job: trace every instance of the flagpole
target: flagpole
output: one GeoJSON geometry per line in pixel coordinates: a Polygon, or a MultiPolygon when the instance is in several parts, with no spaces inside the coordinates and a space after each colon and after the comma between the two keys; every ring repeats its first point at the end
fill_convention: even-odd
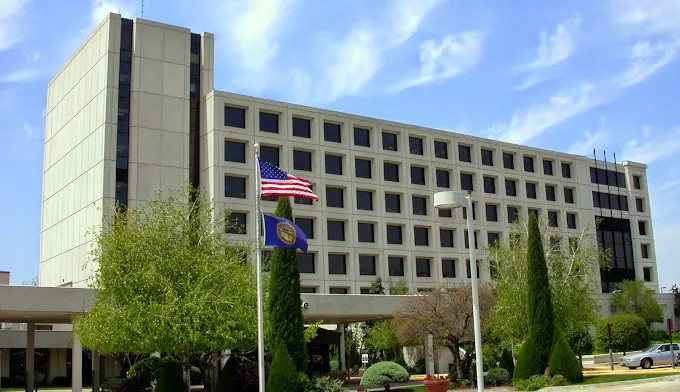
{"type": "Polygon", "coordinates": [[[256,253],[257,295],[257,310],[258,332],[258,364],[259,392],[265,392],[265,373],[264,350],[264,331],[263,308],[262,290],[261,245],[261,236],[260,232],[261,222],[260,189],[259,150],[260,146],[257,142],[254,146],[255,158],[254,162],[255,168],[255,198],[256,234],[256,244],[255,249],[256,253]]]}

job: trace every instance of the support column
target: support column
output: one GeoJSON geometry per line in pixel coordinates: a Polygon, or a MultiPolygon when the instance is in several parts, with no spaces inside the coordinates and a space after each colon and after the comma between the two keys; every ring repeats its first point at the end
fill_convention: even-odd
{"type": "MultiPolygon", "coordinates": [[[[71,362],[72,372],[72,392],[82,392],[82,348],[81,343],[78,337],[74,331],[73,335],[72,350],[71,362]]],[[[75,324],[80,316],[74,316],[73,324],[75,324]]]]}
{"type": "Polygon", "coordinates": [[[98,392],[100,388],[101,380],[101,363],[100,356],[98,352],[93,350],[92,353],[92,392],[98,392]]]}
{"type": "Polygon", "coordinates": [[[27,392],[33,392],[34,388],[35,376],[34,368],[35,346],[35,322],[27,322],[27,340],[26,344],[25,365],[25,387],[27,392]]]}
{"type": "Polygon", "coordinates": [[[346,370],[345,342],[345,324],[339,324],[338,327],[340,331],[341,335],[340,336],[339,359],[339,364],[341,372],[346,370]]]}
{"type": "Polygon", "coordinates": [[[434,350],[433,338],[434,337],[430,334],[427,335],[425,350],[426,374],[434,375],[435,371],[434,350]]]}
{"type": "Polygon", "coordinates": [[[184,355],[182,359],[183,365],[183,379],[187,387],[187,390],[190,390],[191,384],[190,377],[190,373],[191,365],[190,365],[188,356],[184,355]]]}

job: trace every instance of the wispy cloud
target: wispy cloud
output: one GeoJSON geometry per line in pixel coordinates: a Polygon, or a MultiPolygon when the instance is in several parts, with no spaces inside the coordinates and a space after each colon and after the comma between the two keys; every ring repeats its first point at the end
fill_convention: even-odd
{"type": "Polygon", "coordinates": [[[133,8],[131,0],[92,0],[91,17],[91,24],[87,32],[89,34],[92,28],[102,22],[103,19],[110,13],[116,13],[124,16],[131,17],[133,8]]]}
{"type": "Polygon", "coordinates": [[[36,128],[31,125],[32,124],[25,123],[22,128],[22,132],[23,132],[27,140],[32,140],[37,138],[37,136],[36,132],[37,132],[36,128]]]}
{"type": "Polygon", "coordinates": [[[530,88],[548,79],[553,76],[551,73],[555,67],[567,60],[576,51],[576,43],[581,21],[581,17],[577,15],[565,22],[558,25],[553,33],[549,35],[545,30],[541,31],[540,36],[540,43],[538,47],[536,57],[530,62],[519,67],[519,70],[524,76],[523,80],[517,88],[521,90],[530,88]]]}
{"type": "Polygon", "coordinates": [[[594,131],[588,130],[583,133],[583,138],[575,141],[571,144],[568,150],[568,153],[580,155],[590,156],[594,148],[600,148],[609,141],[609,133],[606,127],[606,120],[601,117],[598,128],[594,131]]]}
{"type": "Polygon", "coordinates": [[[645,80],[664,67],[676,58],[680,49],[680,41],[676,42],[669,41],[653,43],[649,41],[641,41],[634,44],[630,50],[630,61],[628,66],[620,75],[617,82],[622,88],[633,86],[645,80]]]}
{"type": "Polygon", "coordinates": [[[481,54],[483,37],[480,32],[466,31],[461,33],[448,35],[439,42],[433,39],[424,41],[421,45],[420,52],[420,69],[417,75],[408,77],[395,85],[392,91],[397,92],[413,87],[428,84],[440,80],[452,78],[469,70],[475,66],[479,60],[481,54]]]}
{"type": "Polygon", "coordinates": [[[20,17],[23,9],[27,2],[27,0],[0,0],[0,52],[7,50],[22,40],[22,33],[20,17]]]}
{"type": "Polygon", "coordinates": [[[44,75],[44,74],[41,70],[32,68],[28,68],[9,73],[4,75],[0,75],[0,83],[18,83],[29,82],[35,80],[40,77],[44,75]]]}
{"type": "Polygon", "coordinates": [[[680,127],[667,132],[659,134],[654,128],[647,126],[643,128],[639,137],[632,139],[625,144],[620,154],[622,159],[649,164],[680,154],[680,127]]]}

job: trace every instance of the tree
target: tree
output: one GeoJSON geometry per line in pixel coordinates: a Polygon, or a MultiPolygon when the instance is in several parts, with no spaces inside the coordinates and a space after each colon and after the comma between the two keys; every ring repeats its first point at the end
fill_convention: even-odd
{"type": "Polygon", "coordinates": [[[674,294],[674,314],[676,317],[680,317],[680,290],[676,284],[674,284],[671,289],[670,292],[674,294]]]}
{"type": "Polygon", "coordinates": [[[583,382],[583,373],[581,365],[574,352],[569,345],[563,334],[558,330],[556,333],[555,341],[551,351],[549,362],[550,376],[561,375],[566,378],[567,381],[574,383],[583,382]]]}
{"type": "Polygon", "coordinates": [[[567,334],[565,336],[569,345],[577,356],[579,357],[579,360],[582,364],[582,356],[591,354],[593,350],[593,340],[590,332],[588,328],[582,328],[575,330],[571,331],[567,334]]]}
{"type": "Polygon", "coordinates": [[[503,349],[501,355],[499,365],[499,367],[505,369],[512,375],[514,371],[515,366],[513,357],[509,350],[505,349],[503,349]]]}
{"type": "MultiPolygon", "coordinates": [[[[556,241],[550,242],[557,235],[542,221],[539,230],[543,239],[545,260],[547,265],[550,296],[553,307],[555,327],[567,333],[595,324],[598,318],[596,295],[599,291],[599,278],[600,265],[607,263],[608,255],[598,250],[595,236],[591,226],[587,226],[580,232],[568,240],[569,246],[561,247],[556,241]]],[[[489,322],[493,335],[501,340],[504,347],[514,350],[514,346],[524,341],[528,336],[529,324],[528,293],[528,225],[524,222],[516,222],[511,229],[509,245],[496,245],[488,249],[490,268],[495,271],[495,299],[489,322]]]]}
{"type": "MultiPolygon", "coordinates": [[[[436,341],[440,341],[451,350],[454,360],[454,365],[459,378],[463,379],[460,354],[461,342],[472,341],[473,333],[473,315],[471,289],[469,283],[457,286],[433,290],[426,295],[420,296],[414,296],[407,299],[401,309],[395,312],[394,321],[400,341],[419,340],[425,340],[428,335],[432,335],[436,341]]],[[[480,317],[483,323],[491,309],[492,297],[491,290],[487,284],[480,282],[479,289],[479,300],[480,317]]]]}
{"type": "Polygon", "coordinates": [[[298,392],[299,388],[298,375],[295,366],[291,357],[286,350],[286,345],[281,341],[274,355],[274,356],[266,386],[266,390],[272,392],[298,392]]]}
{"type": "Polygon", "coordinates": [[[618,290],[612,294],[612,311],[616,313],[621,313],[634,314],[640,316],[649,328],[653,322],[663,322],[663,310],[656,300],[656,295],[654,290],[645,287],[644,282],[639,280],[633,281],[624,281],[616,285],[618,290]]]}
{"type": "MultiPolygon", "coordinates": [[[[269,333],[271,341],[274,347],[280,343],[284,343],[288,353],[292,359],[297,371],[307,371],[307,360],[306,345],[304,339],[304,321],[302,311],[302,301],[300,295],[300,277],[295,249],[287,248],[275,248],[270,265],[269,285],[270,283],[268,312],[269,318],[269,333]]],[[[292,210],[289,198],[284,197],[277,200],[276,216],[293,221],[292,210]]]]}
{"type": "Polygon", "coordinates": [[[378,350],[392,350],[397,358],[398,356],[398,350],[401,346],[393,324],[393,320],[383,320],[375,323],[371,328],[367,330],[365,341],[366,344],[378,350]]]}
{"type": "Polygon", "coordinates": [[[389,280],[388,278],[388,283],[389,291],[390,295],[408,295],[410,291],[407,284],[406,283],[403,279],[396,282],[396,283],[390,278],[389,280]]]}
{"type": "Polygon", "coordinates": [[[515,365],[513,376],[513,381],[526,380],[535,375],[542,375],[545,367],[541,362],[540,357],[540,353],[531,336],[522,344],[518,357],[517,362],[515,365]]]}
{"type": "Polygon", "coordinates": [[[381,295],[385,294],[385,291],[382,283],[382,279],[379,275],[371,284],[371,285],[369,289],[369,294],[376,294],[381,295]]]}
{"type": "Polygon", "coordinates": [[[637,315],[627,314],[615,315],[607,319],[602,320],[597,324],[595,338],[595,349],[599,352],[605,352],[610,348],[616,352],[620,351],[625,352],[639,350],[643,349],[648,346],[650,342],[649,331],[643,319],[637,315]],[[611,341],[609,340],[608,331],[608,325],[611,325],[612,333],[611,341]]]}
{"type": "Polygon", "coordinates": [[[198,191],[188,187],[170,191],[164,196],[159,192],[155,198],[126,211],[112,209],[102,228],[94,233],[93,263],[98,266],[92,278],[91,287],[95,289],[95,301],[90,312],[76,321],[75,330],[84,347],[95,350],[102,354],[164,352],[192,358],[200,361],[204,384],[208,392],[213,390],[216,376],[219,349],[251,347],[256,343],[256,290],[253,264],[243,262],[248,250],[245,246],[232,244],[224,235],[225,217],[214,212],[212,203],[198,191]]]}

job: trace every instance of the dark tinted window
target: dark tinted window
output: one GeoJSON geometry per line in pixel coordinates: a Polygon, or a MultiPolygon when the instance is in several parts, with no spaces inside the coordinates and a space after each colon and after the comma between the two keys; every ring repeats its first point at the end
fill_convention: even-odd
{"type": "Polygon", "coordinates": [[[371,243],[375,242],[374,224],[370,223],[358,222],[358,242],[371,243]]]}
{"type": "Polygon", "coordinates": [[[420,185],[424,185],[426,184],[425,173],[425,168],[416,166],[411,166],[410,170],[411,172],[411,183],[414,184],[420,185]]]}
{"type": "Polygon", "coordinates": [[[546,200],[551,201],[556,201],[556,195],[555,186],[549,185],[547,185],[545,186],[546,190],[546,200]]]}
{"type": "MultiPolygon", "coordinates": [[[[469,248],[469,239],[468,232],[466,229],[464,233],[464,238],[465,248],[469,248]]],[[[477,237],[477,231],[474,232],[475,249],[477,249],[479,247],[479,243],[477,237]]]]}
{"type": "Polygon", "coordinates": [[[453,248],[454,246],[454,230],[452,229],[440,229],[440,246],[443,247],[448,247],[453,248]]]}
{"type": "Polygon", "coordinates": [[[245,163],[246,159],[245,154],[246,145],[245,143],[230,141],[225,141],[225,161],[232,162],[245,163]]]}
{"type": "Polygon", "coordinates": [[[571,164],[567,163],[563,163],[561,164],[562,172],[562,176],[565,178],[571,178],[571,164]]]}
{"type": "Polygon", "coordinates": [[[450,209],[441,208],[439,209],[438,210],[438,216],[440,217],[444,217],[451,218],[452,216],[452,210],[450,209]]]}
{"type": "Polygon", "coordinates": [[[552,176],[554,174],[553,171],[553,162],[550,160],[543,159],[543,166],[544,174],[552,176]]]}
{"type": "Polygon", "coordinates": [[[372,178],[372,169],[371,160],[366,159],[355,158],[355,176],[359,178],[368,178],[368,179],[372,178]]]}
{"type": "MultiPolygon", "coordinates": [[[[306,205],[311,205],[313,204],[311,199],[306,199],[294,197],[294,202],[295,204],[306,205]]],[[[314,187],[314,185],[312,185],[312,190],[314,187]]]]}
{"type": "Polygon", "coordinates": [[[394,151],[398,151],[398,146],[397,135],[393,133],[383,132],[382,135],[382,146],[384,150],[394,151]]]}
{"type": "Polygon", "coordinates": [[[325,172],[328,174],[341,175],[343,174],[342,165],[342,157],[335,155],[331,155],[325,154],[325,172]]]}
{"type": "Polygon", "coordinates": [[[300,227],[300,229],[304,232],[307,237],[307,239],[314,239],[314,219],[310,218],[306,218],[296,217],[295,220],[295,224],[300,227]]]}
{"type": "MultiPolygon", "coordinates": [[[[315,273],[315,253],[296,253],[299,271],[301,273],[307,273],[311,274],[315,273]]],[[[314,292],[316,291],[311,291],[314,292]]]]}
{"type": "Polygon", "coordinates": [[[389,276],[404,276],[404,260],[402,257],[388,256],[388,262],[389,276]]]}
{"type": "Polygon", "coordinates": [[[418,196],[412,196],[412,200],[413,212],[414,215],[427,215],[427,199],[426,197],[418,196]]]}
{"type": "Polygon", "coordinates": [[[357,146],[370,147],[370,130],[368,129],[356,127],[354,129],[354,145],[357,146]]]}
{"type": "Polygon", "coordinates": [[[446,170],[442,170],[438,169],[436,171],[436,177],[437,187],[444,188],[450,188],[450,172],[446,170]]]}
{"type": "Polygon", "coordinates": [[[294,169],[299,170],[308,171],[312,171],[312,153],[308,151],[293,150],[294,169]]]}
{"type": "Polygon", "coordinates": [[[292,121],[293,129],[293,136],[301,137],[306,138],[311,138],[311,120],[293,117],[292,121]]]}
{"type": "Polygon", "coordinates": [[[462,173],[460,174],[461,178],[461,190],[472,191],[474,190],[473,181],[473,174],[462,173]]]}
{"type": "Polygon", "coordinates": [[[567,213],[566,216],[567,223],[567,227],[570,229],[576,229],[576,214],[572,213],[567,213]]]}
{"type": "Polygon", "coordinates": [[[392,194],[386,193],[385,196],[385,204],[386,212],[399,213],[401,213],[401,196],[398,194],[392,194]]]}
{"type": "Polygon", "coordinates": [[[524,169],[527,172],[534,172],[534,159],[533,157],[525,156],[523,157],[524,169]]]}
{"type": "Polygon", "coordinates": [[[328,254],[329,270],[329,274],[346,274],[346,254],[328,254]]]}
{"type": "Polygon", "coordinates": [[[507,169],[513,169],[515,168],[514,161],[514,154],[504,152],[503,155],[503,160],[504,168],[507,169]]]}
{"type": "Polygon", "coordinates": [[[573,188],[564,188],[565,203],[574,204],[574,192],[573,188]]]}
{"type": "Polygon", "coordinates": [[[536,189],[536,183],[527,182],[526,185],[526,197],[529,198],[535,199],[537,198],[536,189]]]}
{"type": "Polygon", "coordinates": [[[459,157],[459,161],[466,162],[471,162],[471,148],[468,146],[463,145],[459,145],[458,147],[459,157]]]}
{"type": "Polygon", "coordinates": [[[317,287],[301,286],[300,291],[301,294],[316,293],[317,293],[317,287]]]}
{"type": "Polygon", "coordinates": [[[385,162],[384,165],[384,180],[386,181],[399,182],[399,164],[385,162]]]}
{"type": "Polygon", "coordinates": [[[423,155],[423,139],[416,137],[409,137],[409,150],[411,154],[419,155],[423,155]]]}
{"type": "Polygon", "coordinates": [[[532,215],[532,214],[536,216],[537,217],[539,217],[539,211],[536,209],[529,208],[528,211],[528,215],[532,215]]]}
{"type": "Polygon", "coordinates": [[[442,277],[445,278],[454,278],[456,277],[455,268],[455,260],[453,259],[442,259],[442,277]]]}
{"type": "Polygon", "coordinates": [[[644,202],[642,198],[636,198],[636,208],[637,212],[644,212],[644,202]]]}
{"type": "Polygon", "coordinates": [[[371,294],[370,289],[370,287],[361,287],[360,290],[360,294],[371,294]]]}
{"type": "Polygon", "coordinates": [[[369,191],[357,190],[356,195],[357,200],[356,201],[358,210],[373,210],[373,192],[369,191]]]}
{"type": "Polygon", "coordinates": [[[487,243],[489,247],[498,246],[500,243],[500,234],[495,232],[488,232],[487,235],[487,243]]]}
{"type": "Polygon", "coordinates": [[[511,206],[507,206],[508,223],[514,223],[515,221],[519,219],[519,210],[517,207],[511,206]]]}
{"type": "MultiPolygon", "coordinates": [[[[470,279],[471,279],[471,264],[469,259],[466,260],[467,264],[467,278],[470,279]]],[[[480,277],[480,271],[479,264],[478,260],[475,264],[477,273],[476,274],[478,280],[480,277]]]]}
{"type": "Polygon", "coordinates": [[[646,230],[646,222],[642,221],[638,221],[638,225],[639,233],[641,236],[645,236],[647,235],[646,230]]]}
{"type": "Polygon", "coordinates": [[[245,109],[241,108],[232,107],[226,106],[224,116],[225,114],[225,126],[235,127],[240,128],[245,128],[245,109]]]}
{"type": "Polygon", "coordinates": [[[445,142],[435,141],[434,144],[434,149],[435,157],[438,158],[444,159],[448,159],[448,144],[445,142]]]}
{"type": "Polygon", "coordinates": [[[429,246],[429,229],[425,227],[414,227],[414,242],[416,246],[429,246]]]}
{"type": "Polygon", "coordinates": [[[345,241],[345,222],[341,221],[327,220],[327,239],[334,241],[345,241]]]}
{"type": "Polygon", "coordinates": [[[225,197],[231,198],[235,198],[246,199],[246,179],[242,177],[225,176],[225,197]]]}
{"type": "Polygon", "coordinates": [[[650,282],[652,281],[651,274],[651,267],[643,267],[643,278],[645,282],[650,282]]]}
{"type": "Polygon", "coordinates": [[[490,204],[486,204],[486,219],[487,221],[496,222],[498,221],[497,206],[498,205],[490,204]]]}
{"type": "Polygon", "coordinates": [[[641,252],[642,258],[646,258],[645,259],[649,258],[649,248],[647,244],[641,244],[641,252]]]}
{"type": "Polygon", "coordinates": [[[280,156],[278,147],[266,146],[260,146],[260,159],[270,163],[275,166],[280,166],[280,156]]]}
{"type": "Polygon", "coordinates": [[[371,255],[359,255],[359,265],[360,275],[376,275],[376,257],[371,255]]]}
{"type": "Polygon", "coordinates": [[[640,176],[633,176],[633,181],[635,190],[636,189],[641,189],[641,180],[640,176]]]}
{"type": "Polygon", "coordinates": [[[259,114],[260,130],[261,132],[274,133],[279,133],[279,116],[276,114],[261,112],[259,114]]]}
{"type": "Polygon", "coordinates": [[[548,216],[549,226],[552,227],[558,227],[558,213],[555,211],[548,211],[548,216]]]}
{"type": "Polygon", "coordinates": [[[493,166],[493,151],[487,149],[483,149],[481,150],[482,164],[488,166],[493,166]]]}
{"type": "Polygon", "coordinates": [[[329,289],[329,293],[332,294],[347,294],[349,293],[349,289],[345,287],[330,287],[329,289]]]}
{"type": "Polygon", "coordinates": [[[324,140],[330,142],[342,143],[341,129],[341,125],[339,124],[330,123],[324,122],[324,140]]]}
{"type": "Polygon", "coordinates": [[[231,234],[247,234],[247,217],[246,213],[232,212],[227,219],[225,232],[231,234]]]}
{"type": "Polygon", "coordinates": [[[506,196],[517,196],[516,183],[518,182],[515,180],[507,179],[505,180],[506,196]]]}
{"type": "Polygon", "coordinates": [[[495,194],[496,192],[495,182],[495,178],[493,177],[484,176],[483,178],[484,182],[484,192],[486,193],[495,194]]]}
{"type": "MultiPolygon", "coordinates": [[[[476,218],[476,207],[477,203],[473,201],[472,206],[472,217],[474,221],[476,218]]],[[[462,209],[463,211],[463,219],[467,219],[467,207],[463,207],[462,209]]]]}
{"type": "Polygon", "coordinates": [[[591,183],[596,184],[613,186],[626,188],[625,173],[615,171],[592,167],[590,169],[591,183]]]}
{"type": "Polygon", "coordinates": [[[387,243],[390,244],[401,244],[403,243],[402,232],[402,226],[398,225],[387,225],[387,243]]]}
{"type": "Polygon", "coordinates": [[[344,188],[328,187],[327,185],[326,190],[326,203],[327,207],[344,208],[344,188]]]}
{"type": "Polygon", "coordinates": [[[426,258],[416,258],[416,276],[419,277],[429,277],[431,276],[430,265],[430,259],[426,258]]]}

